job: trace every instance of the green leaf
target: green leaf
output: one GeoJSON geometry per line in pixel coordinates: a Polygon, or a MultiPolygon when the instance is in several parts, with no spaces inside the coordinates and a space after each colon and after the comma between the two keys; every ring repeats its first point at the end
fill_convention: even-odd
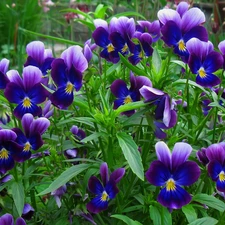
{"type": "Polygon", "coordinates": [[[135,174],[142,180],[144,180],[144,171],[141,156],[138,150],[138,147],[134,141],[131,136],[123,132],[121,132],[116,134],[119,144],[128,163],[130,167],[134,174],[135,174]]]}
{"type": "Polygon", "coordinates": [[[143,225],[141,223],[135,220],[130,219],[128,216],[116,214],[115,215],[111,215],[111,217],[121,220],[128,225],[143,225]]]}
{"type": "Polygon", "coordinates": [[[97,18],[104,19],[106,14],[106,10],[109,9],[112,11],[113,11],[113,8],[110,6],[104,6],[103,4],[99,4],[96,8],[95,12],[94,13],[95,18],[97,18]]]}
{"type": "Polygon", "coordinates": [[[74,177],[81,173],[82,172],[90,167],[90,165],[86,164],[77,164],[79,165],[75,165],[69,168],[65,171],[57,178],[53,181],[47,189],[38,194],[38,196],[46,194],[51,192],[57,189],[68,182],[69,181],[74,177]]]}
{"type": "Polygon", "coordinates": [[[96,139],[101,136],[106,136],[107,134],[108,133],[100,132],[95,132],[90,135],[81,140],[81,142],[87,143],[88,142],[96,139]]]}
{"type": "Polygon", "coordinates": [[[159,225],[163,224],[161,222],[161,215],[157,207],[156,207],[152,205],[150,205],[149,210],[150,214],[150,218],[152,219],[154,225],[159,225]]]}
{"type": "Polygon", "coordinates": [[[205,218],[201,218],[194,221],[188,224],[189,225],[213,225],[217,224],[218,220],[215,219],[211,217],[203,217],[205,218]]]}
{"type": "Polygon", "coordinates": [[[172,218],[171,213],[169,213],[168,209],[162,206],[161,205],[162,209],[161,211],[162,219],[162,225],[172,225],[172,218]]]}
{"type": "Polygon", "coordinates": [[[211,195],[203,194],[198,194],[193,197],[192,201],[198,202],[202,204],[204,204],[221,212],[224,212],[225,210],[225,203],[222,201],[211,195]]]}
{"type": "Polygon", "coordinates": [[[147,76],[147,73],[143,70],[139,69],[138,67],[131,64],[123,55],[119,53],[119,54],[121,60],[125,65],[126,66],[136,74],[138,75],[142,75],[147,76]]]}
{"type": "Polygon", "coordinates": [[[161,58],[158,52],[157,48],[154,48],[153,54],[152,57],[152,63],[156,71],[156,73],[159,73],[160,69],[161,71],[162,62],[161,58]]]}
{"type": "Polygon", "coordinates": [[[182,209],[183,213],[184,213],[189,223],[193,222],[194,221],[197,219],[197,215],[194,208],[189,204],[190,205],[183,206],[182,209]]]}
{"type": "Polygon", "coordinates": [[[176,64],[184,68],[185,69],[186,68],[186,64],[182,61],[178,60],[171,60],[171,62],[176,64]]]}
{"type": "Polygon", "coordinates": [[[24,198],[25,198],[23,185],[21,181],[17,182],[16,181],[12,183],[12,195],[16,208],[18,212],[19,216],[21,216],[23,211],[24,205],[24,198]]]}
{"type": "Polygon", "coordinates": [[[133,16],[139,17],[145,20],[147,19],[142,15],[136,12],[132,11],[126,11],[128,12],[124,12],[116,14],[111,17],[107,19],[107,22],[111,22],[109,21],[114,17],[118,18],[122,16],[130,16],[135,17],[133,16]]]}

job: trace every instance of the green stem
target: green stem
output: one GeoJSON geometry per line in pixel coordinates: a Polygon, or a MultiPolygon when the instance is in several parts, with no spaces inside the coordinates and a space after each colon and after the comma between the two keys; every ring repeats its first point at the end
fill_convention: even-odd
{"type": "Polygon", "coordinates": [[[96,214],[96,215],[98,218],[100,222],[100,225],[105,225],[105,224],[102,218],[99,214],[96,214]]]}

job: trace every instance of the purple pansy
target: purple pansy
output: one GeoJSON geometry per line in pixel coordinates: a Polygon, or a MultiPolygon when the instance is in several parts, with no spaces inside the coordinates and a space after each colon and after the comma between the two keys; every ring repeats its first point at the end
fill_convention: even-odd
{"type": "Polygon", "coordinates": [[[102,179],[102,183],[97,177],[94,176],[90,177],[88,184],[89,191],[97,196],[91,200],[87,205],[87,210],[92,213],[96,213],[95,214],[107,209],[109,200],[110,200],[116,197],[116,195],[119,191],[119,190],[116,185],[121,180],[125,173],[125,169],[123,168],[119,168],[112,172],[110,176],[109,175],[108,167],[107,163],[102,163],[101,167],[100,168],[100,174],[102,179]]]}
{"type": "Polygon", "coordinates": [[[201,150],[198,150],[196,153],[197,158],[199,161],[200,162],[204,165],[207,165],[209,162],[209,160],[206,154],[206,148],[201,148],[201,150]]]}
{"type": "Polygon", "coordinates": [[[34,209],[30,204],[26,203],[25,205],[24,203],[24,206],[22,214],[22,218],[24,218],[26,220],[31,220],[31,219],[34,214],[34,209]]]}
{"type": "Polygon", "coordinates": [[[9,60],[5,58],[4,57],[1,61],[0,59],[0,89],[5,89],[7,84],[9,81],[8,77],[6,76],[7,70],[8,72],[9,60]]]}
{"type": "Polygon", "coordinates": [[[200,170],[197,163],[190,161],[186,161],[191,153],[192,148],[189,144],[180,142],[175,144],[175,145],[171,154],[170,150],[164,142],[157,142],[155,147],[158,160],[153,161],[150,165],[150,167],[146,173],[146,177],[148,181],[152,184],[156,186],[161,186],[162,188],[158,196],[157,201],[164,206],[170,209],[178,209],[187,204],[191,201],[192,197],[182,186],[189,186],[196,182],[200,175],[200,170]]]}
{"type": "MultiPolygon", "coordinates": [[[[139,101],[141,96],[140,95],[139,89],[143,86],[152,86],[152,84],[150,80],[146,77],[142,76],[139,76],[135,77],[132,73],[130,76],[130,88],[128,89],[127,85],[124,80],[119,79],[114,81],[111,85],[110,89],[114,96],[118,98],[114,101],[114,109],[116,109],[121,105],[123,105],[132,102],[139,101]]],[[[123,113],[128,116],[132,115],[135,111],[133,110],[128,111],[123,113]]]]}
{"type": "Polygon", "coordinates": [[[54,191],[51,192],[51,195],[54,196],[56,203],[59,209],[61,206],[61,197],[66,193],[67,189],[66,185],[64,183],[64,185],[60,187],[54,191]]]}
{"type": "Polygon", "coordinates": [[[171,9],[163,9],[158,11],[158,17],[160,21],[163,26],[161,30],[162,34],[162,38],[168,46],[173,46],[175,53],[181,56],[182,59],[187,62],[189,55],[186,46],[187,41],[194,37],[195,37],[203,41],[208,41],[208,35],[207,31],[201,24],[205,22],[205,15],[200,9],[195,7],[188,10],[189,6],[186,2],[181,2],[178,6],[176,11],[171,9]]]}
{"type": "Polygon", "coordinates": [[[44,76],[45,75],[46,75],[49,69],[50,71],[51,67],[51,64],[54,59],[52,53],[53,52],[49,49],[45,49],[44,43],[40,41],[31,41],[26,47],[26,51],[28,56],[27,60],[24,65],[24,67],[31,65],[39,68],[44,76]]]}
{"type": "Polygon", "coordinates": [[[0,125],[1,123],[5,125],[10,122],[10,117],[8,113],[9,112],[9,108],[8,110],[4,105],[0,105],[0,125]]]}
{"type": "Polygon", "coordinates": [[[217,182],[216,183],[217,190],[225,193],[225,144],[224,142],[220,142],[220,143],[210,145],[207,149],[206,147],[206,155],[209,161],[207,168],[208,168],[208,172],[213,181],[217,182]]]}
{"type": "Polygon", "coordinates": [[[4,93],[6,98],[9,102],[18,104],[16,108],[14,110],[14,114],[17,118],[21,119],[24,114],[26,113],[30,113],[34,116],[37,116],[41,114],[41,109],[42,108],[37,105],[45,101],[47,96],[48,96],[48,92],[45,89],[41,84],[42,74],[40,70],[36,67],[32,66],[28,66],[23,69],[22,79],[19,74],[16,70],[10,70],[7,74],[8,77],[10,81],[7,85],[4,93]]]}
{"type": "MultiPolygon", "coordinates": [[[[3,225],[14,225],[14,220],[12,215],[7,213],[0,217],[0,224],[3,225]]],[[[17,218],[15,225],[26,225],[26,223],[23,218],[17,218]]]]}
{"type": "Polygon", "coordinates": [[[222,68],[223,62],[223,58],[221,54],[213,50],[213,45],[210,41],[206,42],[201,41],[197,38],[193,38],[187,42],[186,46],[190,54],[190,56],[188,62],[191,72],[197,75],[196,79],[196,83],[204,87],[206,87],[210,88],[219,84],[220,80],[216,75],[212,74],[218,70],[218,69],[222,68]]]}
{"type": "Polygon", "coordinates": [[[53,105],[54,105],[61,109],[66,109],[72,104],[74,97],[74,90],[79,91],[82,86],[82,80],[83,76],[82,73],[87,69],[88,65],[87,59],[85,57],[82,51],[82,48],[78,46],[71,46],[61,54],[61,58],[55,59],[52,63],[52,68],[51,72],[52,78],[54,82],[57,86],[57,90],[49,97],[53,105]]]}
{"type": "Polygon", "coordinates": [[[16,159],[21,162],[26,160],[30,158],[31,156],[31,151],[33,150],[37,150],[44,144],[41,136],[47,129],[50,125],[50,123],[48,119],[44,117],[42,117],[35,119],[34,118],[32,114],[27,113],[23,116],[21,121],[22,125],[23,131],[19,128],[15,128],[11,129],[17,134],[16,142],[23,147],[23,151],[19,154],[17,155],[16,159]]]}
{"type": "Polygon", "coordinates": [[[4,174],[5,173],[9,170],[11,170],[14,166],[14,160],[16,160],[18,154],[20,154],[23,148],[15,142],[15,141],[17,137],[16,133],[10,130],[6,129],[0,129],[0,172],[4,174]]]}
{"type": "Polygon", "coordinates": [[[219,49],[222,54],[224,60],[223,63],[223,69],[225,69],[225,40],[224,40],[220,42],[218,46],[219,49]]]}

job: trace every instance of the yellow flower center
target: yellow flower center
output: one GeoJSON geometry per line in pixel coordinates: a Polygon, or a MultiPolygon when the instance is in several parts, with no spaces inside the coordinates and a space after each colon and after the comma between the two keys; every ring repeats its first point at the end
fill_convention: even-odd
{"type": "Polygon", "coordinates": [[[110,43],[107,47],[107,49],[108,53],[113,52],[115,50],[114,46],[110,43]]]}
{"type": "Polygon", "coordinates": [[[70,82],[68,82],[66,87],[65,90],[67,94],[71,94],[74,88],[73,84],[70,82]]]}
{"type": "Polygon", "coordinates": [[[225,175],[224,171],[221,171],[219,175],[219,179],[222,183],[223,182],[225,181],[225,175]]]}
{"type": "Polygon", "coordinates": [[[103,191],[101,198],[101,201],[106,201],[110,198],[109,197],[106,191],[103,191]]]}
{"type": "Polygon", "coordinates": [[[9,157],[9,152],[4,148],[2,148],[0,152],[0,159],[8,159],[9,157]]]}
{"type": "Polygon", "coordinates": [[[138,56],[140,59],[143,59],[144,56],[143,51],[141,51],[138,56]]]}
{"type": "Polygon", "coordinates": [[[181,39],[178,43],[178,47],[180,51],[186,51],[186,47],[184,41],[181,39]]]}
{"type": "Polygon", "coordinates": [[[31,106],[31,102],[29,98],[27,97],[26,96],[23,100],[23,107],[28,108],[32,107],[31,106]]]}
{"type": "Polygon", "coordinates": [[[201,67],[198,71],[199,75],[201,78],[205,78],[206,77],[206,73],[203,67],[201,67]]]}
{"type": "Polygon", "coordinates": [[[26,151],[30,151],[31,146],[29,142],[27,142],[24,146],[23,151],[28,152],[26,151]]]}
{"type": "Polygon", "coordinates": [[[124,100],[124,104],[126,104],[132,102],[133,102],[129,94],[124,100]]]}
{"type": "Polygon", "coordinates": [[[128,48],[127,44],[125,44],[122,49],[121,52],[122,50],[122,54],[123,53],[127,52],[128,48]]]}
{"type": "Polygon", "coordinates": [[[166,183],[166,190],[169,191],[174,191],[176,188],[175,182],[171,177],[166,183]]]}

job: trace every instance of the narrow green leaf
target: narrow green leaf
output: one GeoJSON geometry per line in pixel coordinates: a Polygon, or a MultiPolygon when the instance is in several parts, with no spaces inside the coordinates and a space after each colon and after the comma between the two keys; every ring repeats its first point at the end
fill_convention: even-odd
{"type": "Polygon", "coordinates": [[[193,222],[194,221],[197,219],[197,215],[194,208],[189,204],[190,205],[183,206],[182,209],[183,213],[184,213],[189,223],[193,222]]]}
{"type": "Polygon", "coordinates": [[[111,215],[111,217],[121,220],[128,225],[143,225],[141,223],[135,220],[130,219],[128,216],[116,214],[115,215],[111,215]]]}
{"type": "Polygon", "coordinates": [[[38,196],[46,194],[51,192],[55,190],[65,184],[69,181],[74,177],[81,173],[82,172],[90,167],[90,165],[86,164],[77,164],[79,165],[75,165],[69,168],[65,171],[57,178],[53,181],[47,189],[38,194],[38,196]]]}
{"type": "Polygon", "coordinates": [[[112,11],[113,11],[113,8],[110,6],[104,6],[103,4],[99,4],[96,8],[95,12],[94,13],[95,18],[97,18],[104,19],[106,14],[106,10],[109,9],[112,11]]]}
{"type": "Polygon", "coordinates": [[[16,181],[12,183],[12,195],[16,208],[18,212],[19,216],[21,216],[23,211],[24,205],[24,198],[25,198],[23,185],[21,181],[17,182],[16,181]]]}
{"type": "Polygon", "coordinates": [[[198,202],[202,204],[204,204],[212,208],[216,209],[221,212],[224,212],[225,210],[225,203],[222,201],[211,195],[203,194],[198,194],[193,197],[192,201],[198,202]]]}
{"type": "Polygon", "coordinates": [[[134,174],[135,174],[142,180],[144,180],[144,171],[142,161],[140,154],[138,150],[138,147],[134,141],[131,136],[123,132],[121,132],[116,134],[119,144],[128,163],[130,167],[134,174]]]}
{"type": "Polygon", "coordinates": [[[118,18],[122,16],[130,16],[135,17],[133,16],[139,17],[145,20],[147,19],[142,15],[136,12],[132,11],[126,11],[128,12],[124,12],[116,14],[111,17],[107,19],[107,22],[111,22],[109,21],[114,17],[118,18]]]}
{"type": "Polygon", "coordinates": [[[138,75],[142,75],[147,76],[146,72],[145,71],[140,69],[136,66],[132,65],[123,55],[119,53],[121,61],[131,70],[136,74],[138,75]]]}
{"type": "Polygon", "coordinates": [[[185,69],[186,68],[186,64],[182,61],[178,60],[171,60],[171,62],[176,64],[184,68],[185,69]]]}
{"type": "Polygon", "coordinates": [[[88,142],[96,139],[101,136],[106,136],[107,134],[103,132],[95,132],[90,135],[81,140],[81,142],[87,143],[88,142]]]}
{"type": "Polygon", "coordinates": [[[154,50],[152,56],[152,63],[154,66],[157,73],[159,73],[160,70],[162,65],[162,60],[157,49],[158,48],[154,48],[154,50]]]}
{"type": "Polygon", "coordinates": [[[162,225],[172,225],[172,218],[171,213],[169,213],[168,209],[162,206],[161,205],[162,209],[161,211],[162,219],[162,225]]]}
{"type": "Polygon", "coordinates": [[[151,220],[152,218],[153,224],[154,225],[159,225],[163,224],[161,222],[161,215],[157,207],[156,207],[152,205],[150,205],[149,209],[150,215],[151,220]]]}
{"type": "Polygon", "coordinates": [[[205,218],[201,218],[194,221],[188,224],[189,225],[213,225],[217,224],[218,220],[215,219],[211,217],[203,217],[205,218]]]}

